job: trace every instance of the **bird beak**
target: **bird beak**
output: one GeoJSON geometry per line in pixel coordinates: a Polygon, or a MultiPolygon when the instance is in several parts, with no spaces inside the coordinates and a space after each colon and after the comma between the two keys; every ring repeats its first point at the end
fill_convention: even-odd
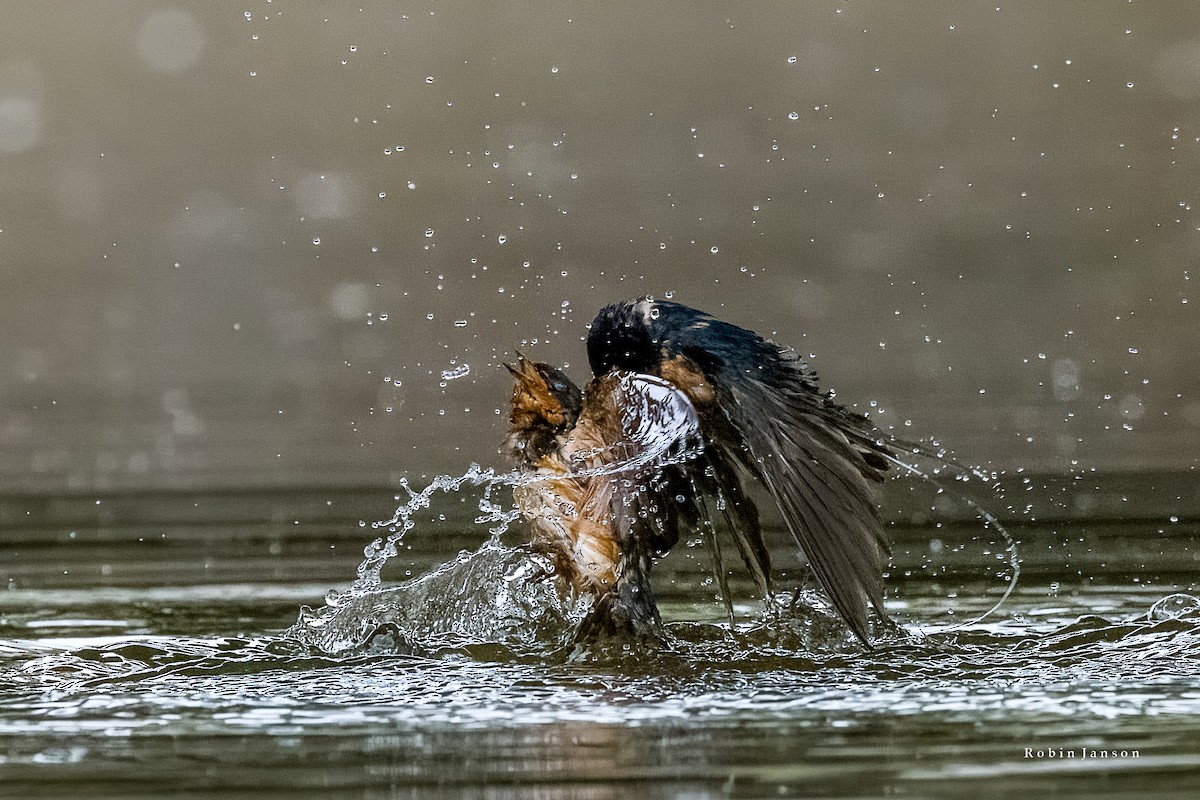
{"type": "Polygon", "coordinates": [[[516,380],[526,384],[532,380],[540,377],[533,365],[523,354],[518,351],[514,351],[517,357],[517,362],[516,366],[506,363],[502,364],[516,380]]]}

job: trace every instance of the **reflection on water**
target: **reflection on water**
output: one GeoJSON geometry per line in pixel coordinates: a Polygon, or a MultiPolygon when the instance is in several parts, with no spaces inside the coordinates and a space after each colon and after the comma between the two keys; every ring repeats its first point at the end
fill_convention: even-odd
{"type": "MultiPolygon", "coordinates": [[[[386,588],[335,595],[335,605],[296,616],[300,605],[319,605],[329,585],[351,582],[372,529],[353,517],[374,501],[387,518],[393,498],[312,493],[186,498],[104,498],[122,513],[88,522],[70,498],[44,499],[37,515],[19,499],[1,503],[14,556],[0,607],[0,794],[35,786],[73,796],[149,796],[165,785],[238,797],[288,796],[321,785],[329,796],[475,796],[616,797],[633,790],[646,797],[991,792],[996,780],[1044,796],[1118,796],[1133,789],[1189,796],[1200,788],[1200,681],[1194,668],[1200,649],[1195,522],[1185,519],[1056,519],[1014,527],[1023,560],[1023,582],[997,616],[962,628],[1004,589],[1003,544],[978,523],[896,524],[888,604],[901,629],[878,633],[875,650],[862,649],[809,593],[766,609],[735,579],[736,630],[729,631],[703,548],[682,546],[655,569],[668,642],[652,650],[576,653],[564,645],[576,611],[557,602],[532,555],[472,524],[480,497],[466,491],[444,494],[413,516],[416,523],[382,574],[386,588]],[[153,577],[133,567],[142,557],[156,566],[153,577]]],[[[782,530],[772,532],[783,587],[803,576],[782,530]]]]}

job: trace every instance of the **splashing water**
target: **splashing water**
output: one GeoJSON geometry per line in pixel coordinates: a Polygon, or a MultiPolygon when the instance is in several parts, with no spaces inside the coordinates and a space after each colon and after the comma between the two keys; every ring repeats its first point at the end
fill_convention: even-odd
{"type": "MultiPolygon", "coordinates": [[[[703,450],[697,419],[689,402],[676,390],[664,381],[647,376],[627,374],[620,378],[623,397],[634,401],[622,406],[623,427],[628,433],[627,440],[611,445],[610,449],[619,450],[623,457],[601,467],[573,470],[572,475],[580,479],[626,473],[634,475],[647,468],[652,471],[687,462],[697,457],[703,450]]],[[[357,579],[347,593],[331,591],[326,599],[329,606],[337,606],[344,598],[377,591],[381,588],[380,574],[387,561],[396,555],[405,535],[415,526],[414,513],[429,507],[434,494],[457,492],[465,486],[484,487],[475,524],[488,525],[492,540],[496,541],[520,515],[519,509],[492,501],[492,493],[498,487],[510,488],[551,480],[554,476],[512,471],[500,475],[473,462],[461,476],[438,475],[421,492],[414,491],[406,478],[400,481],[410,500],[398,507],[390,519],[372,523],[373,529],[387,529],[387,535],[374,540],[364,548],[364,558],[357,570],[357,579]]]]}
{"type": "MultiPolygon", "coordinates": [[[[916,465],[892,456],[886,456],[889,462],[896,466],[905,474],[916,477],[927,483],[938,487],[939,494],[947,490],[937,484],[937,479],[946,472],[956,480],[968,480],[973,477],[987,484],[993,477],[979,468],[961,465],[950,459],[945,451],[939,448],[936,452],[932,452],[923,445],[896,439],[893,444],[905,448],[911,456],[928,458],[936,464],[928,471],[920,469],[916,465]]],[[[951,629],[956,630],[980,623],[999,610],[1011,596],[1017,586],[1020,573],[1020,558],[1017,552],[1016,543],[1005,527],[984,507],[962,493],[953,493],[970,508],[989,526],[998,532],[1005,542],[1007,559],[1011,572],[1005,589],[1000,598],[982,614],[951,629]]]]}
{"type": "Polygon", "coordinates": [[[347,593],[332,591],[327,597],[327,605],[335,606],[347,595],[352,597],[380,590],[381,584],[380,573],[389,559],[395,556],[404,537],[415,525],[413,514],[430,506],[432,498],[436,492],[456,492],[466,485],[485,487],[484,494],[479,503],[480,516],[476,518],[475,524],[491,524],[490,532],[493,539],[498,539],[519,516],[517,509],[507,509],[491,500],[492,490],[498,485],[514,485],[520,479],[515,472],[499,477],[491,468],[483,469],[473,462],[462,476],[437,475],[421,492],[413,492],[407,479],[401,479],[401,486],[409,495],[409,500],[397,508],[390,520],[372,522],[373,529],[387,528],[389,534],[374,540],[364,548],[364,559],[357,569],[357,579],[347,593]]]}
{"type": "MultiPolygon", "coordinates": [[[[538,606],[525,601],[548,592],[540,601],[560,623],[577,616],[571,603],[562,602],[565,591],[554,592],[552,562],[530,551],[503,547],[499,539],[522,512],[511,504],[492,500],[497,487],[512,489],[564,477],[553,470],[498,473],[473,463],[462,476],[439,475],[421,491],[413,490],[406,479],[400,482],[409,498],[388,519],[371,524],[388,532],[367,545],[354,582],[347,591],[330,590],[320,613],[302,608],[297,629],[339,630],[337,640],[344,644],[351,633],[361,639],[372,625],[392,624],[402,633],[418,631],[424,635],[513,634],[513,608],[538,617],[538,606]],[[414,514],[428,508],[437,493],[457,493],[465,487],[484,487],[475,524],[489,526],[490,537],[480,549],[404,585],[384,590],[380,576],[384,566],[398,553],[406,535],[415,527],[414,514]],[[491,587],[524,585],[526,594],[493,591],[491,587]],[[446,585],[471,602],[456,604],[446,585]],[[409,609],[420,607],[424,616],[415,617],[409,609]]],[[[597,450],[574,454],[571,476],[578,479],[624,475],[619,479],[633,491],[650,490],[653,497],[667,485],[667,468],[699,458],[704,448],[698,417],[689,400],[667,381],[646,375],[622,373],[615,387],[624,439],[597,450]],[[589,462],[600,466],[583,468],[589,462]]],[[[962,481],[975,478],[987,483],[991,476],[979,470],[958,465],[935,443],[928,446],[890,438],[880,443],[887,459],[902,472],[947,491],[937,483],[945,474],[962,481]],[[933,460],[935,467],[926,471],[911,463],[921,458],[933,460]],[[891,454],[889,447],[908,453],[907,459],[891,454]]],[[[693,480],[692,493],[703,511],[698,535],[709,551],[715,583],[732,631],[736,625],[732,594],[710,503],[693,480]]],[[[965,494],[955,494],[1004,539],[1011,573],[1001,598],[980,616],[950,630],[980,623],[1007,601],[1016,587],[1021,566],[1013,539],[994,516],[965,494]]],[[[726,512],[727,499],[718,495],[710,501],[720,515],[726,512]]],[[[666,514],[652,502],[638,514],[666,514]]],[[[325,635],[322,647],[331,643],[325,635]]]]}
{"type": "MultiPolygon", "coordinates": [[[[552,561],[524,546],[504,546],[500,538],[521,515],[512,502],[496,501],[495,492],[553,479],[549,474],[511,472],[501,473],[472,464],[461,476],[439,475],[418,492],[405,479],[400,484],[409,497],[389,518],[371,524],[388,532],[367,545],[353,584],[347,591],[330,590],[324,607],[316,611],[304,606],[288,634],[326,653],[358,652],[383,636],[399,652],[418,653],[445,646],[447,642],[493,642],[524,653],[563,646],[590,607],[590,600],[571,597],[556,583],[552,561]],[[416,513],[430,507],[435,495],[457,493],[473,487],[483,487],[474,524],[489,526],[483,545],[401,585],[385,588],[380,575],[389,560],[397,555],[407,534],[416,526],[416,513]]],[[[618,443],[622,458],[603,466],[573,472],[579,478],[622,474],[656,488],[664,468],[694,460],[704,451],[694,414],[681,413],[674,396],[642,381],[644,403],[625,407],[628,441],[618,443]]],[[[780,597],[767,598],[760,625],[788,630],[798,613],[810,629],[818,619],[818,637],[804,639],[805,647],[854,647],[843,624],[823,604],[820,594],[796,593],[781,612],[780,597]]],[[[731,632],[738,627],[724,554],[715,521],[728,502],[720,496],[703,501],[704,512],[698,533],[710,556],[713,577],[731,632]]],[[[933,453],[923,445],[894,442],[907,448],[911,459],[930,458],[937,464],[927,471],[897,457],[890,460],[906,474],[937,487],[938,494],[948,491],[938,481],[947,475],[958,481],[976,478],[986,483],[991,476],[948,460],[943,452],[933,453]]],[[[942,634],[976,626],[1012,596],[1021,567],[1014,540],[992,514],[966,495],[952,492],[1005,540],[1010,572],[1003,595],[988,610],[966,622],[936,629],[942,634]]],[[[701,497],[699,488],[693,484],[693,496],[701,497]]]]}
{"type": "MultiPolygon", "coordinates": [[[[500,474],[472,463],[462,476],[439,475],[421,491],[413,490],[406,479],[400,484],[410,497],[388,519],[371,524],[388,532],[367,545],[353,585],[347,591],[329,590],[324,608],[317,611],[304,607],[290,633],[326,651],[359,646],[382,626],[392,626],[411,650],[414,641],[448,636],[492,637],[526,646],[537,640],[554,640],[581,620],[590,605],[590,598],[575,599],[555,585],[552,561],[528,549],[505,547],[499,539],[521,515],[516,506],[492,500],[497,487],[508,490],[561,477],[553,474],[511,472],[500,474]],[[429,507],[436,494],[458,492],[467,487],[483,487],[475,525],[488,525],[490,537],[479,549],[401,586],[384,589],[380,575],[389,560],[398,555],[405,536],[416,526],[415,514],[429,507]]],[[[630,402],[622,405],[624,440],[608,447],[617,457],[598,459],[601,466],[575,469],[570,474],[578,479],[625,475],[625,479],[657,488],[663,468],[693,460],[703,451],[695,412],[683,396],[660,379],[629,375],[621,377],[621,390],[630,402]]],[[[601,454],[594,451],[582,454],[581,461],[601,454]]]]}
{"type": "MultiPolygon", "coordinates": [[[[510,505],[506,506],[492,500],[493,491],[498,487],[509,489],[555,479],[550,476],[512,471],[498,475],[492,468],[482,468],[473,462],[461,476],[438,475],[421,491],[413,491],[407,479],[401,479],[401,487],[409,494],[409,500],[397,508],[392,517],[387,520],[372,522],[371,528],[388,530],[387,536],[377,538],[364,547],[364,558],[358,567],[356,580],[347,592],[330,591],[326,605],[335,606],[345,598],[377,591],[381,588],[381,572],[387,561],[396,556],[406,534],[415,527],[414,514],[429,507],[435,494],[457,492],[468,486],[485,488],[479,503],[479,514],[474,521],[476,525],[488,525],[492,541],[497,541],[520,516],[520,510],[510,505]]],[[[702,451],[702,443],[686,429],[687,435],[665,441],[654,440],[653,446],[638,450],[633,456],[602,467],[576,470],[573,474],[577,479],[636,472],[647,467],[660,468],[683,463],[696,457],[702,451]]],[[[643,440],[639,438],[640,429],[636,429],[630,441],[636,443],[643,440]]]]}

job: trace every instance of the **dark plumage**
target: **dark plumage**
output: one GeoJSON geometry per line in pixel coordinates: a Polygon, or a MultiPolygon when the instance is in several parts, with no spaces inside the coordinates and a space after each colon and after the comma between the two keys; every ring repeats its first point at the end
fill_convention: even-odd
{"type": "Polygon", "coordinates": [[[743,487],[744,472],[762,481],[835,606],[857,636],[866,643],[868,634],[865,598],[883,615],[881,572],[886,543],[874,502],[872,485],[882,480],[890,454],[865,418],[843,408],[818,388],[816,376],[790,347],[781,346],[753,332],[679,303],[646,299],[614,304],[602,309],[592,323],[587,342],[589,360],[596,376],[623,369],[662,377],[686,393],[698,412],[706,450],[699,470],[710,478],[708,488],[734,501],[729,521],[746,564],[765,589],[770,572],[756,513],[743,487]]]}

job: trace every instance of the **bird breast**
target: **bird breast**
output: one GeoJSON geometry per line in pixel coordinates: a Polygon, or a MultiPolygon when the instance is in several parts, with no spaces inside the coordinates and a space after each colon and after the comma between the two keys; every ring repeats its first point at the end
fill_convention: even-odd
{"type": "Polygon", "coordinates": [[[613,585],[621,573],[623,551],[631,542],[629,513],[664,464],[677,461],[700,442],[697,415],[687,396],[666,381],[652,376],[630,373],[611,373],[595,380],[586,389],[582,412],[573,429],[557,438],[557,446],[537,462],[535,471],[514,488],[514,497],[523,517],[529,522],[535,547],[551,556],[560,572],[576,590],[600,592],[613,585]]]}

